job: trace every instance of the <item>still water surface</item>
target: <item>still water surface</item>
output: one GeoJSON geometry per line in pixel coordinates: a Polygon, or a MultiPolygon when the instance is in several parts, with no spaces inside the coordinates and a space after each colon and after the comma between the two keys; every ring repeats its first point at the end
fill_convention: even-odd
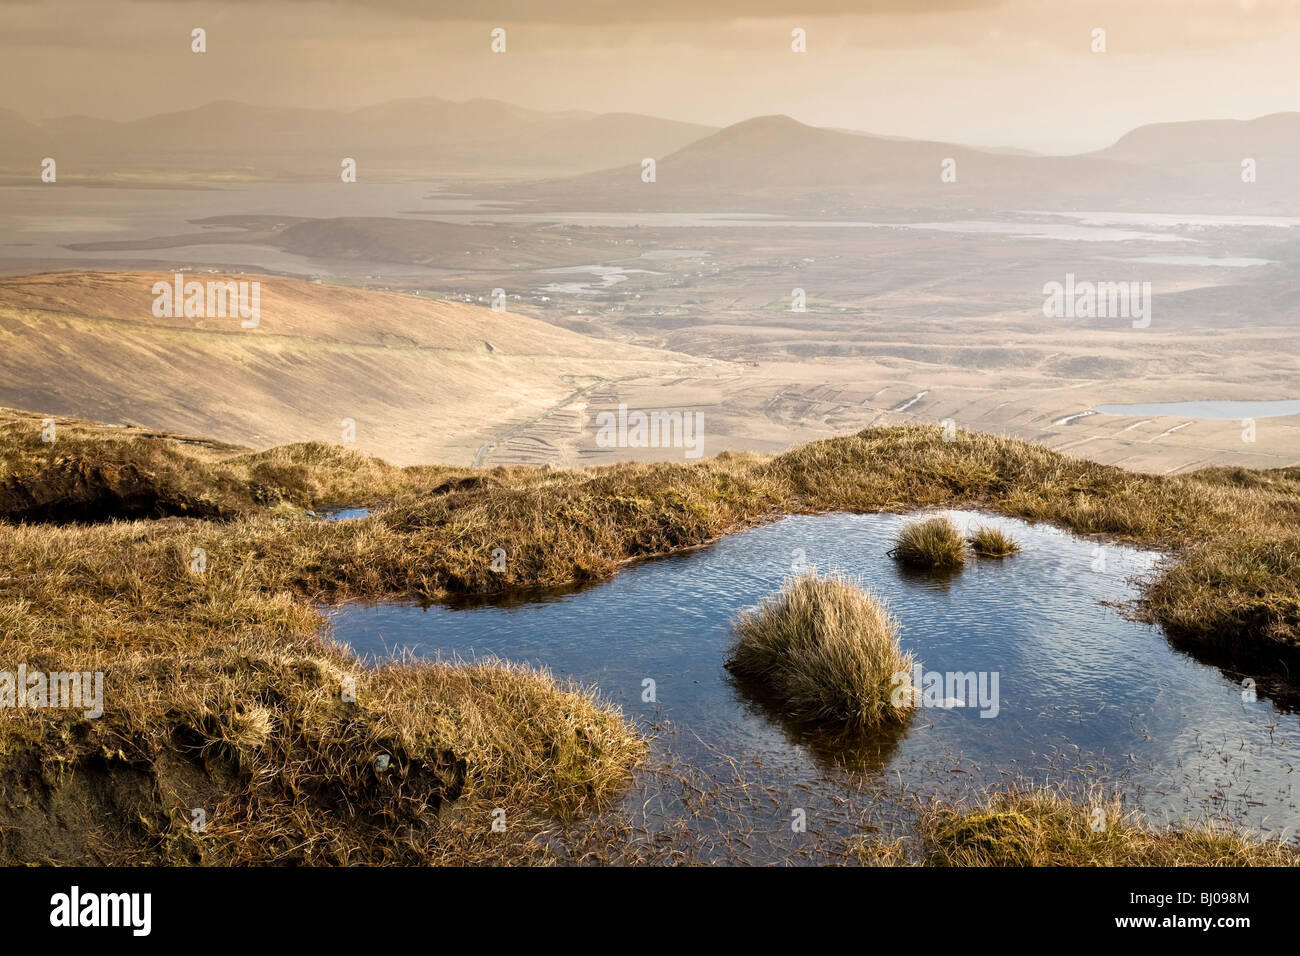
{"type": "Polygon", "coordinates": [[[1250,418],[1268,418],[1300,415],[1300,400],[1260,401],[1210,401],[1122,404],[1103,404],[1095,407],[1094,412],[1100,414],[1127,416],[1169,416],[1216,420],[1226,420],[1250,418]]]}
{"type": "Polygon", "coordinates": [[[591,686],[656,735],[649,766],[626,804],[662,837],[687,810],[678,778],[685,773],[717,793],[717,819],[690,821],[697,846],[701,827],[746,836],[709,844],[704,857],[767,862],[799,854],[813,839],[831,842],[858,827],[864,814],[889,829],[906,824],[917,794],[959,797],[1012,778],[1061,783],[1081,793],[1092,782],[1124,792],[1128,803],[1160,822],[1215,816],[1293,838],[1300,823],[1295,786],[1300,759],[1300,716],[1244,691],[1240,681],[1173,648],[1158,629],[1127,620],[1110,605],[1136,598],[1135,579],[1150,573],[1161,556],[1075,537],[1057,529],[964,512],[949,512],[959,525],[985,522],[1012,532],[1025,550],[1012,558],[974,562],[953,576],[904,572],[886,556],[903,515],[794,516],[729,537],[701,551],[631,567],[605,583],[572,593],[469,608],[399,604],[343,606],[330,611],[334,636],[368,657],[383,659],[405,652],[429,658],[498,658],[534,664],[591,686]],[[921,708],[903,733],[860,739],[847,749],[829,743],[825,733],[791,725],[777,711],[734,682],[724,666],[735,613],[777,590],[793,569],[804,564],[847,572],[887,601],[901,622],[900,641],[928,670],[998,674],[996,717],[972,705],[921,708]],[[795,834],[789,825],[796,807],[807,812],[808,834],[795,834]],[[647,680],[654,680],[654,702],[644,700],[647,680]]]}

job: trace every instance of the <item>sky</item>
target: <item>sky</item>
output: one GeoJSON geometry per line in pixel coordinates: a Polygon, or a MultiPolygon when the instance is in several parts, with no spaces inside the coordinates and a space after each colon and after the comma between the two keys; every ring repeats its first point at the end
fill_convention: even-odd
{"type": "Polygon", "coordinates": [[[883,134],[1062,153],[1099,149],[1144,123],[1211,118],[1244,118],[1300,109],[1300,0],[655,0],[369,0],[363,3],[314,0],[0,0],[0,105],[35,120],[74,114],[125,120],[227,99],[274,106],[354,108],[395,99],[433,95],[451,99],[491,98],[539,109],[646,113],[720,126],[758,115],[783,113],[807,123],[883,134]],[[207,53],[191,53],[191,30],[206,30],[207,53]],[[491,30],[505,29],[506,52],[491,52],[491,30]],[[806,53],[790,49],[794,29],[806,31],[806,53]],[[1092,52],[1094,29],[1105,29],[1106,53],[1092,52]]]}

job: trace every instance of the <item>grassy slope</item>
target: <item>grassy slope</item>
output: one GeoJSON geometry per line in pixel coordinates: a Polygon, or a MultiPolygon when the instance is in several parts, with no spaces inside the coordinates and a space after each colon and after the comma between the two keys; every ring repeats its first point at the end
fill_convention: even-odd
{"type": "Polygon", "coordinates": [[[338,287],[276,277],[186,274],[186,280],[255,280],[261,283],[260,325],[243,330],[237,318],[154,318],[152,288],[154,281],[173,281],[171,273],[118,273],[58,273],[0,279],[0,403],[114,420],[124,407],[148,426],[270,446],[308,439],[338,441],[344,418],[355,420],[357,446],[395,461],[462,460],[468,463],[490,432],[541,413],[585,383],[628,375],[650,375],[684,366],[686,357],[581,335],[520,314],[424,297],[338,287]],[[67,357],[76,355],[75,375],[67,357]]]}
{"type": "Polygon", "coordinates": [[[935,427],[885,428],[811,444],[779,456],[729,455],[691,465],[625,464],[584,471],[401,469],[329,446],[308,443],[259,453],[62,421],[57,443],[41,444],[39,415],[0,415],[0,510],[41,490],[115,508],[113,475],[152,487],[157,501],[207,499],[219,521],[184,518],[78,527],[0,524],[0,660],[53,669],[105,669],[107,713],[99,722],[60,712],[1,712],[0,759],[12,782],[64,781],[64,788],[34,789],[25,810],[6,795],[9,833],[0,843],[8,858],[267,860],[430,859],[441,852],[431,811],[445,795],[566,814],[589,808],[617,790],[643,746],[617,715],[546,678],[488,669],[398,666],[370,672],[316,636],[321,622],[310,602],[323,599],[493,592],[605,578],[627,561],[697,545],[784,512],[901,510],[924,506],[970,506],[1176,550],[1180,560],[1147,590],[1145,611],[1185,642],[1263,672],[1295,665],[1300,644],[1300,471],[1207,473],[1173,478],[1132,474],[1012,440],[965,433],[946,444],[935,427]],[[389,504],[362,522],[325,524],[294,518],[294,510],[323,502],[379,502],[389,504]],[[121,827],[97,853],[86,835],[124,801],[136,811],[111,813],[121,827]],[[214,823],[200,841],[185,824],[190,806],[206,806],[214,823]],[[114,467],[91,482],[67,461],[114,467]],[[377,753],[392,754],[396,770],[377,775],[370,766],[377,753]],[[58,818],[50,809],[68,791],[82,801],[58,818]],[[39,832],[43,820],[71,819],[62,835],[39,832]],[[339,688],[349,677],[358,687],[356,704],[340,701],[339,688]],[[207,552],[206,573],[189,570],[194,547],[207,552]],[[496,547],[508,554],[504,573],[490,568],[496,547]],[[120,789],[131,774],[139,777],[139,799],[120,789]]]}

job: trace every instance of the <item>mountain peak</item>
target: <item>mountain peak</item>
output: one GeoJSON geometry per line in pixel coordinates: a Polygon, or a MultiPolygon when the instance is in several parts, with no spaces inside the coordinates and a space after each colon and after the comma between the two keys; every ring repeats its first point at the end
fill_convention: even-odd
{"type": "Polygon", "coordinates": [[[785,114],[767,114],[741,121],[724,128],[722,132],[746,130],[804,130],[816,129],[785,114]]]}

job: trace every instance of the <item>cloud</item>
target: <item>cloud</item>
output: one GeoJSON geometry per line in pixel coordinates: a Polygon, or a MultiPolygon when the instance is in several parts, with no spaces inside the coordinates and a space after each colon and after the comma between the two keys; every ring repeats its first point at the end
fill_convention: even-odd
{"type": "MultiPolygon", "coordinates": [[[[724,22],[759,19],[802,19],[869,16],[921,16],[1001,7],[1007,0],[704,0],[494,0],[281,0],[234,0],[228,5],[296,10],[314,18],[383,17],[418,19],[425,22],[483,22],[561,24],[580,26],[614,26],[621,24],[688,22],[724,22]]],[[[63,28],[75,28],[75,18],[53,16],[50,7],[77,8],[103,15],[107,8],[177,12],[186,10],[211,16],[213,5],[193,0],[100,0],[90,3],[64,0],[50,4],[35,0],[0,0],[0,10],[36,9],[51,26],[61,19],[63,28]]]]}
{"type": "MultiPolygon", "coordinates": [[[[487,21],[548,23],[580,25],[616,25],[620,23],[707,21],[722,21],[883,15],[902,16],[997,8],[1005,0],[703,0],[527,0],[443,0],[432,5],[428,0],[360,0],[354,3],[329,3],[326,7],[354,8],[443,21],[487,21]]],[[[291,3],[322,6],[317,0],[287,0],[291,3]]]]}

